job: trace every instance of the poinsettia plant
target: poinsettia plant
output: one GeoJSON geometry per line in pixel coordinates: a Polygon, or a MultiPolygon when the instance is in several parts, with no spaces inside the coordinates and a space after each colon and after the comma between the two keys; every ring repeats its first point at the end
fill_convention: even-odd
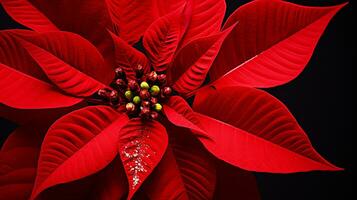
{"type": "Polygon", "coordinates": [[[4,30],[0,32],[0,115],[21,124],[9,137],[1,149],[0,160],[0,196],[5,199],[202,199],[259,199],[252,172],[290,173],[317,170],[335,171],[341,169],[328,162],[314,150],[307,136],[287,108],[278,100],[259,88],[269,88],[287,83],[300,74],[309,60],[318,41],[329,21],[344,5],[328,7],[308,7],[277,0],[256,0],[239,8],[223,23],[226,5],[224,0],[146,0],[140,1],[118,0],[68,0],[56,1],[34,0],[1,0],[2,7],[13,19],[32,30],[4,30]]]}

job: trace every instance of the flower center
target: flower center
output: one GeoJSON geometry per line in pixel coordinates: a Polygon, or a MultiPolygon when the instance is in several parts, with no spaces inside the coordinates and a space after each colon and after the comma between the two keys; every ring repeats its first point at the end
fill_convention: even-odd
{"type": "Polygon", "coordinates": [[[116,108],[121,106],[125,107],[125,111],[127,112],[128,116],[132,118],[139,117],[143,119],[157,119],[162,109],[162,105],[172,93],[172,88],[166,85],[166,74],[159,74],[154,71],[144,74],[143,66],[139,65],[135,67],[135,79],[128,78],[123,68],[119,67],[115,69],[115,78],[110,85],[112,89],[106,88],[101,89],[88,101],[97,104],[105,104],[116,108]]]}

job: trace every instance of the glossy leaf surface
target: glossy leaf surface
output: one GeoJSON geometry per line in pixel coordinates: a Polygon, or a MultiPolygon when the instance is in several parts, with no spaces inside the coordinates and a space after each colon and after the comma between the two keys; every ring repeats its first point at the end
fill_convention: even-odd
{"type": "Polygon", "coordinates": [[[197,98],[193,109],[203,114],[196,114],[203,128],[211,138],[211,140],[200,138],[208,150],[221,159],[231,164],[246,170],[253,171],[280,173],[286,173],[317,170],[340,170],[340,168],[334,166],[321,157],[313,148],[307,136],[287,108],[279,101],[265,92],[253,88],[239,87],[227,87],[223,89],[216,90],[209,88],[197,98]]]}
{"type": "Polygon", "coordinates": [[[15,70],[5,65],[0,64],[0,86],[2,89],[0,95],[0,103],[4,104],[11,107],[25,109],[52,108],[71,106],[81,101],[83,99],[68,96],[61,93],[61,91],[54,86],[41,80],[35,78],[15,70]]]}
{"type": "Polygon", "coordinates": [[[106,167],[117,155],[117,142],[120,129],[125,125],[128,120],[127,116],[121,114],[109,107],[105,106],[91,106],[75,111],[59,119],[50,127],[42,145],[41,150],[35,186],[32,195],[32,200],[46,189],[56,185],[80,179],[95,173],[106,167]]]}
{"type": "Polygon", "coordinates": [[[176,57],[172,66],[169,73],[169,81],[173,84],[173,88],[182,95],[188,95],[196,89],[203,83],[210,68],[218,53],[225,38],[230,32],[234,26],[220,33],[216,34],[212,36],[201,38],[190,43],[180,51],[176,57]]]}
{"type": "Polygon", "coordinates": [[[292,80],[301,73],[308,62],[318,41],[330,20],[343,5],[331,7],[309,7],[297,5],[287,2],[276,0],[271,1],[265,0],[256,0],[241,7],[234,12],[227,21],[224,28],[227,28],[238,21],[238,24],[224,42],[221,50],[214,63],[210,74],[213,81],[225,75],[221,80],[215,83],[217,87],[239,85],[264,88],[277,86],[288,82],[292,80]]]}
{"type": "Polygon", "coordinates": [[[183,6],[175,11],[160,18],[153,23],[147,30],[144,35],[143,40],[143,45],[147,52],[151,62],[156,71],[165,71],[167,68],[167,66],[172,60],[180,42],[185,32],[190,21],[191,13],[191,4],[184,4],[183,6]]]}
{"type": "Polygon", "coordinates": [[[104,69],[100,72],[101,67],[104,66],[104,62],[101,56],[94,47],[78,36],[73,34],[60,32],[52,32],[54,33],[43,34],[33,38],[26,38],[21,42],[28,52],[46,74],[51,81],[60,88],[70,94],[76,96],[90,96],[98,90],[105,87],[103,84],[83,72],[89,71],[87,73],[95,75],[103,73],[104,76],[108,76],[104,69]]]}

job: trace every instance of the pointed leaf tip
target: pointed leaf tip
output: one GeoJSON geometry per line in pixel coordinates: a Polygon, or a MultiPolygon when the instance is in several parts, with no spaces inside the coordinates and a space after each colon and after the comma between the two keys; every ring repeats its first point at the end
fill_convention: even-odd
{"type": "Polygon", "coordinates": [[[129,193],[127,199],[131,199],[136,192],[151,173],[160,161],[166,150],[168,143],[168,138],[165,127],[158,122],[153,120],[151,121],[144,121],[134,118],[124,127],[121,130],[119,136],[118,149],[120,157],[124,166],[125,172],[127,176],[129,185],[129,193]]]}
{"type": "Polygon", "coordinates": [[[273,87],[284,84],[292,80],[296,77],[303,71],[313,52],[318,41],[331,19],[346,3],[337,6],[325,7],[314,7],[302,6],[283,1],[267,1],[262,0],[251,2],[237,9],[228,19],[224,27],[226,28],[234,23],[238,21],[239,23],[229,36],[226,39],[214,63],[210,72],[210,77],[212,81],[217,80],[214,84],[218,87],[233,86],[238,85],[252,87],[266,88],[273,87]]]}
{"type": "Polygon", "coordinates": [[[222,89],[212,90],[209,93],[199,94],[195,97],[194,110],[200,112],[195,114],[197,118],[206,131],[211,140],[203,138],[199,138],[206,148],[219,158],[231,164],[244,169],[252,171],[279,173],[290,173],[316,170],[337,171],[342,169],[331,164],[316,152],[307,136],[289,111],[280,101],[263,91],[252,88],[240,87],[227,87],[222,89]]]}

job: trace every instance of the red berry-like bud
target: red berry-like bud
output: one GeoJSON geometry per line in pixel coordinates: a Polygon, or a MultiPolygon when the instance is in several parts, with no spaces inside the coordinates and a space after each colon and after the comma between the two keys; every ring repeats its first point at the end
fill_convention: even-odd
{"type": "Polygon", "coordinates": [[[148,101],[143,101],[142,104],[143,107],[150,107],[150,102],[148,101]]]}
{"type": "Polygon", "coordinates": [[[117,91],[113,90],[112,90],[109,95],[110,101],[112,105],[117,105],[119,102],[119,95],[117,91]]]}
{"type": "Polygon", "coordinates": [[[140,78],[143,74],[144,72],[144,67],[142,65],[138,64],[138,65],[134,67],[134,70],[136,74],[136,77],[140,78]]]}
{"type": "Polygon", "coordinates": [[[119,96],[117,91],[113,90],[112,90],[109,95],[110,99],[114,99],[112,100],[118,99],[118,95],[119,96]]]}
{"type": "Polygon", "coordinates": [[[144,69],[142,65],[140,64],[138,64],[135,68],[136,71],[144,71],[144,69]]]}
{"type": "Polygon", "coordinates": [[[158,100],[157,102],[157,98],[153,97],[152,98],[151,96],[150,101],[153,105],[156,104],[157,104],[158,100]]]}
{"type": "Polygon", "coordinates": [[[141,113],[144,114],[149,114],[150,112],[150,108],[148,107],[142,107],[141,109],[141,113]]]}
{"type": "Polygon", "coordinates": [[[143,99],[149,99],[150,98],[150,94],[148,90],[141,90],[139,95],[141,95],[139,96],[143,99]]]}
{"type": "Polygon", "coordinates": [[[127,103],[125,107],[127,108],[125,109],[129,112],[131,112],[135,111],[135,105],[134,104],[130,102],[131,103],[127,103]]]}
{"type": "Polygon", "coordinates": [[[134,80],[132,80],[132,79],[128,81],[128,86],[130,89],[130,90],[134,91],[138,91],[139,87],[138,83],[134,80]]]}
{"type": "Polygon", "coordinates": [[[116,78],[120,78],[125,79],[126,77],[126,75],[124,69],[120,67],[119,67],[115,69],[115,72],[116,78]]]}
{"type": "Polygon", "coordinates": [[[106,89],[102,89],[98,90],[97,94],[102,97],[107,97],[108,95],[108,93],[106,89]]]}
{"type": "Polygon", "coordinates": [[[161,74],[159,75],[158,76],[158,80],[161,85],[167,84],[165,83],[167,82],[166,75],[165,74],[161,74]]]}
{"type": "Polygon", "coordinates": [[[163,93],[165,96],[170,96],[172,94],[172,90],[171,87],[165,87],[164,86],[163,93]]]}
{"type": "Polygon", "coordinates": [[[159,115],[157,112],[153,111],[150,113],[150,117],[153,119],[157,119],[159,115]]]}
{"type": "Polygon", "coordinates": [[[122,79],[118,79],[115,81],[115,85],[117,88],[124,89],[128,86],[127,85],[126,82],[122,79]]]}
{"type": "Polygon", "coordinates": [[[150,109],[147,107],[143,107],[141,108],[140,117],[141,117],[145,119],[149,118],[150,114],[150,109]]]}
{"type": "Polygon", "coordinates": [[[155,71],[151,71],[148,75],[147,78],[149,81],[154,82],[157,80],[158,76],[156,72],[155,71]]]}

